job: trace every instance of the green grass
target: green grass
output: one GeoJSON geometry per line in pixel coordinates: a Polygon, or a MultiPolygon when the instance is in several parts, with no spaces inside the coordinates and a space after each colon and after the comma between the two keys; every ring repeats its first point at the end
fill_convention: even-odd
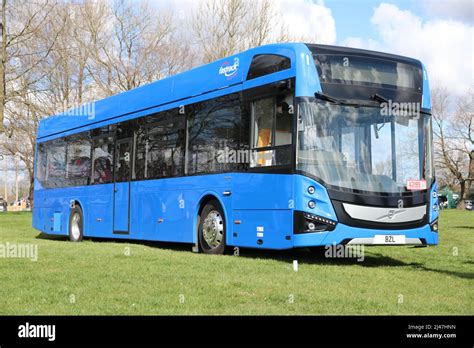
{"type": "Polygon", "coordinates": [[[85,315],[91,314],[349,314],[474,314],[473,270],[474,258],[474,213],[465,211],[443,211],[440,220],[440,246],[425,248],[401,247],[367,247],[364,262],[358,262],[354,259],[325,259],[314,255],[305,250],[278,252],[242,250],[240,256],[214,256],[192,253],[189,246],[181,246],[161,244],[87,240],[82,243],[71,243],[62,238],[52,238],[42,235],[31,227],[31,213],[14,213],[0,214],[0,243],[34,243],[38,245],[38,260],[34,262],[28,259],[0,258],[0,314],[32,315],[43,314],[85,315]],[[293,271],[292,264],[294,259],[299,260],[299,272],[293,271]]]}

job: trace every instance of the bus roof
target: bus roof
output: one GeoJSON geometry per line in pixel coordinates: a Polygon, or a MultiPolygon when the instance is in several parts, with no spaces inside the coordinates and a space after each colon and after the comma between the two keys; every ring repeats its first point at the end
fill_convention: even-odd
{"type": "Polygon", "coordinates": [[[66,131],[90,125],[118,117],[153,108],[158,106],[215,91],[242,83],[246,78],[253,56],[260,54],[276,54],[288,57],[293,61],[298,51],[309,53],[307,46],[301,43],[287,43],[283,44],[273,44],[257,47],[216,61],[164,79],[84,105],[80,107],[44,119],[40,122],[38,130],[38,139],[66,131]]]}
{"type": "MultiPolygon", "coordinates": [[[[96,123],[98,127],[110,120],[123,116],[133,118],[134,113],[142,113],[154,108],[181,101],[186,105],[185,99],[196,97],[241,84],[246,80],[252,59],[255,55],[266,54],[282,55],[292,59],[291,69],[287,72],[294,76],[301,74],[306,76],[304,84],[297,84],[296,96],[308,96],[317,91],[321,91],[321,86],[314,64],[310,64],[310,59],[315,49],[323,51],[328,49],[346,51],[366,55],[392,58],[398,60],[421,63],[424,75],[423,88],[423,107],[427,108],[431,107],[428,81],[425,68],[421,62],[410,58],[378,52],[344,47],[308,44],[302,43],[283,43],[281,44],[270,44],[254,48],[178,74],[125,92],[120,93],[44,119],[40,122],[37,136],[39,140],[65,132],[71,133],[83,127],[92,128],[96,123]]],[[[269,83],[268,79],[262,78],[265,83],[269,83]]]]}

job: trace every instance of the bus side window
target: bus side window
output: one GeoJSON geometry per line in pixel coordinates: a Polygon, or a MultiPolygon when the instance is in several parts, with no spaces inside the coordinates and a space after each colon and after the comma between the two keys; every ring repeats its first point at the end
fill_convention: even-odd
{"type": "Polygon", "coordinates": [[[292,128],[293,120],[293,93],[287,93],[265,98],[259,99],[252,102],[252,144],[251,167],[263,167],[279,165],[289,165],[291,161],[292,128]]]}
{"type": "Polygon", "coordinates": [[[91,161],[90,157],[91,151],[91,144],[89,132],[85,132],[67,137],[67,145],[66,178],[66,186],[81,186],[88,185],[90,180],[91,166],[91,161]]]}
{"type": "Polygon", "coordinates": [[[108,183],[112,182],[113,176],[112,177],[113,169],[113,156],[114,146],[113,137],[103,137],[98,139],[94,139],[93,144],[93,163],[92,178],[91,182],[95,184],[102,183],[108,183]]]}
{"type": "Polygon", "coordinates": [[[255,101],[253,105],[254,121],[254,136],[253,147],[256,148],[268,147],[272,146],[272,140],[273,116],[274,112],[273,107],[273,98],[268,98],[255,101]]]}
{"type": "MultiPolygon", "coordinates": [[[[248,154],[248,143],[249,139],[248,134],[242,135],[243,131],[243,125],[246,120],[242,114],[241,105],[241,98],[238,93],[231,94],[197,103],[187,108],[188,112],[188,153],[187,174],[206,173],[218,173],[241,169],[248,164],[248,156],[242,155],[242,151],[248,154]]],[[[248,129],[249,125],[244,125],[248,129]]]]}
{"type": "Polygon", "coordinates": [[[66,174],[66,143],[63,138],[59,139],[56,139],[48,142],[46,149],[46,167],[45,180],[48,187],[61,187],[65,186],[66,174]]]}
{"type": "Polygon", "coordinates": [[[46,174],[47,162],[46,151],[47,143],[39,143],[38,146],[36,164],[36,176],[39,181],[43,186],[47,187],[46,182],[46,174]]]}
{"type": "Polygon", "coordinates": [[[275,132],[275,146],[286,145],[290,145],[292,142],[292,132],[293,98],[293,94],[289,94],[282,96],[276,96],[276,109],[275,132]]]}

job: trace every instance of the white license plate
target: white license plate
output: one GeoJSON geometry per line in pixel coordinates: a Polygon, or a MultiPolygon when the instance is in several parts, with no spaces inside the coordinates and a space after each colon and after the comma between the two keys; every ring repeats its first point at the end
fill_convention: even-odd
{"type": "Polygon", "coordinates": [[[393,245],[406,244],[405,235],[375,235],[374,237],[373,244],[384,245],[393,245]]]}

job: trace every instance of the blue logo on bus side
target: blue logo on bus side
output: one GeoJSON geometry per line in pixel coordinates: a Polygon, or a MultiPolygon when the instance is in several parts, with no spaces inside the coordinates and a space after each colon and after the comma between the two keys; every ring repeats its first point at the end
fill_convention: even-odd
{"type": "Polygon", "coordinates": [[[223,75],[228,79],[226,80],[230,80],[236,76],[237,76],[238,72],[239,64],[239,58],[234,58],[233,63],[232,65],[229,61],[224,62],[221,66],[219,70],[219,75],[223,75]]]}

